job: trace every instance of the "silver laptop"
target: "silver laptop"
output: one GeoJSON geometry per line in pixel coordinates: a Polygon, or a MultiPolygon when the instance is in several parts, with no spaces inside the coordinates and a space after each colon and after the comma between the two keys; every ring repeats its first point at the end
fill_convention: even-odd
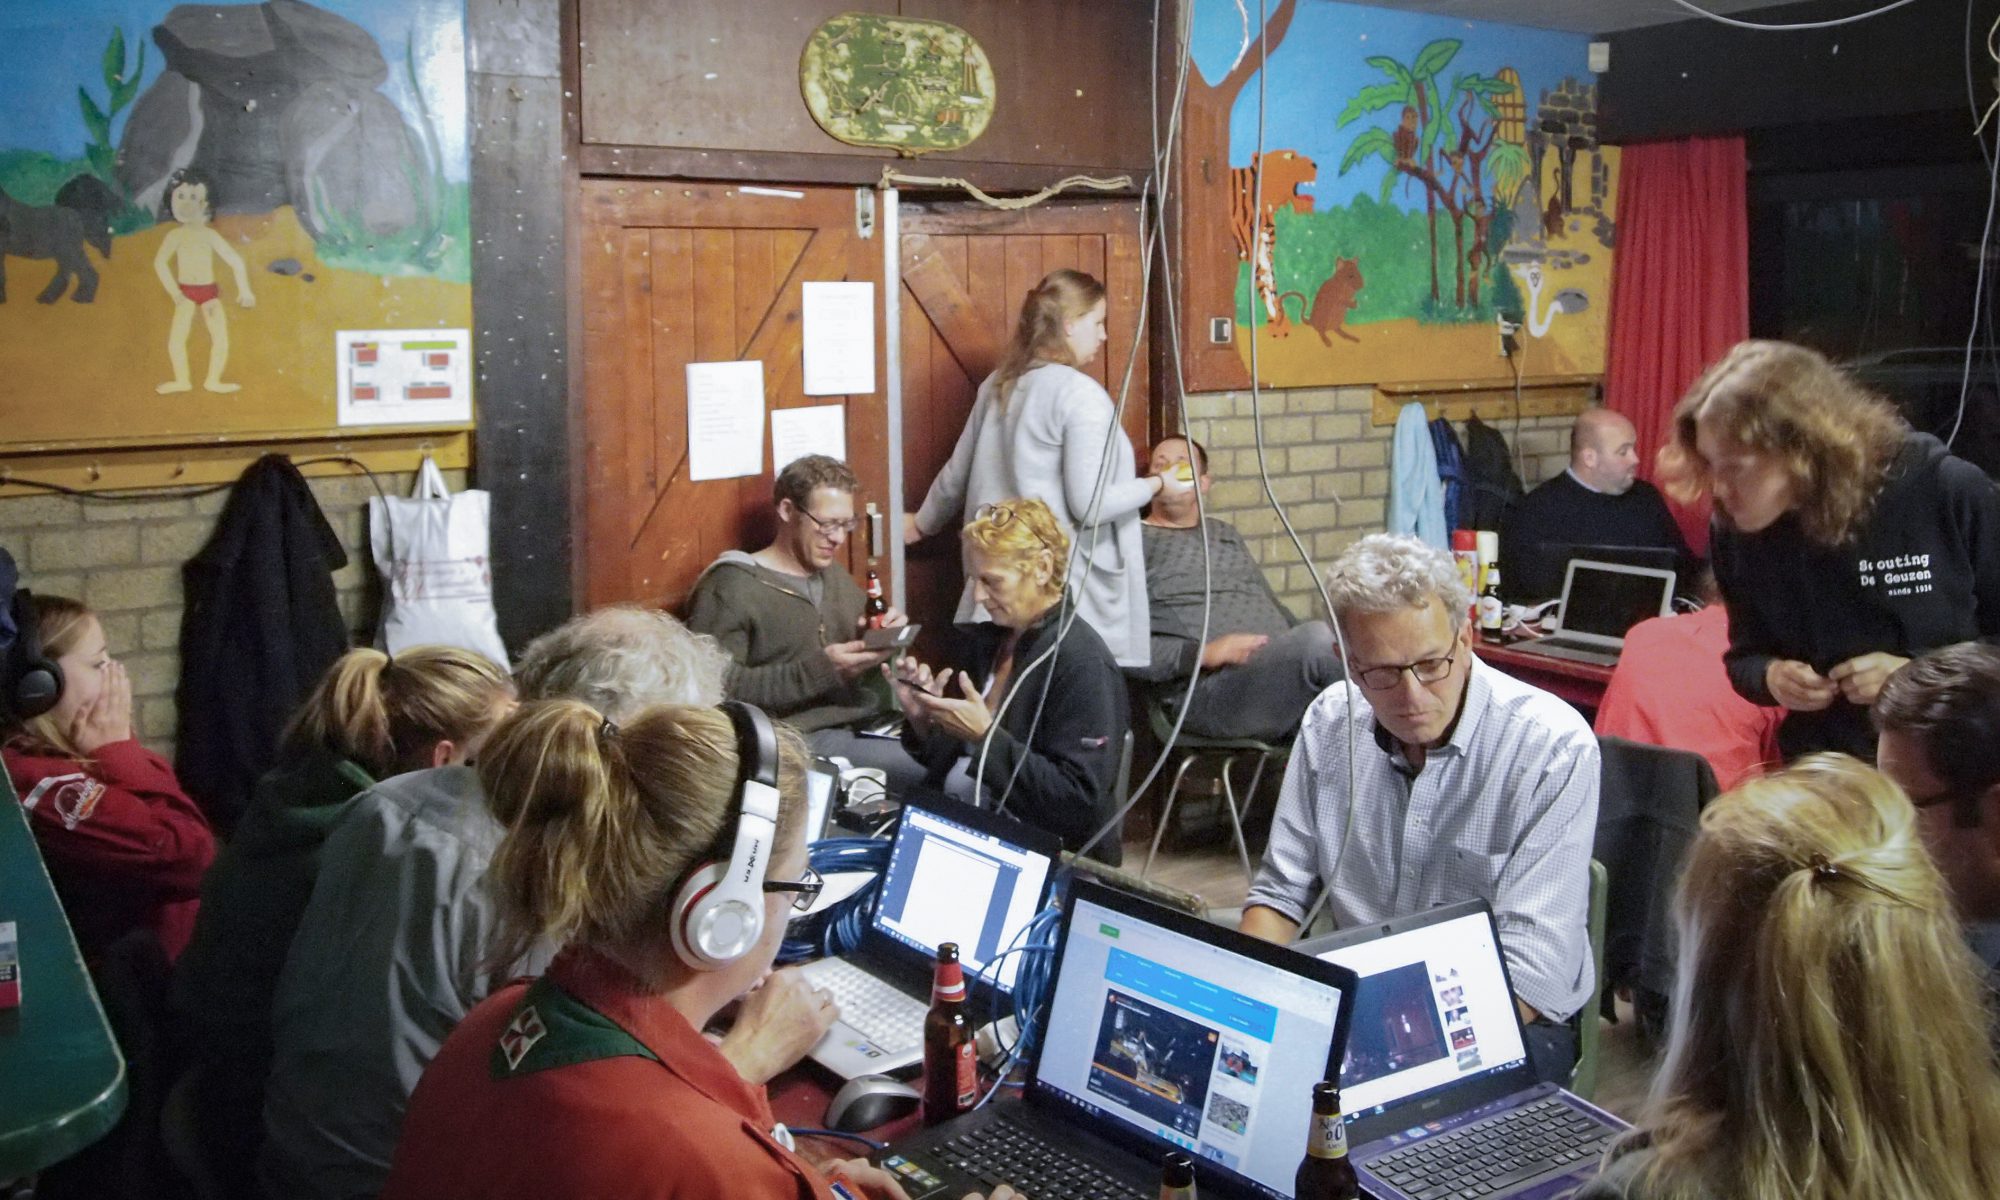
{"type": "Polygon", "coordinates": [[[807,802],[806,838],[808,842],[818,841],[829,835],[828,825],[836,809],[840,778],[838,766],[826,759],[816,757],[809,762],[806,774],[807,802]]]}
{"type": "Polygon", "coordinates": [[[1626,1124],[1554,1084],[1535,1083],[1494,917],[1484,901],[1474,900],[1300,942],[1293,948],[1348,967],[1359,977],[1341,1076],[1341,1096],[1353,1158],[1366,1193],[1380,1200],[1418,1200],[1438,1196],[1506,1199],[1559,1197],[1595,1175],[1607,1145],[1626,1124]]]}
{"type": "Polygon", "coordinates": [[[904,804],[861,945],[851,955],[817,960],[802,967],[809,981],[832,992],[843,1016],[811,1051],[811,1057],[842,1078],[904,1070],[922,1063],[922,1021],[928,1008],[937,945],[957,942],[976,1018],[984,1022],[998,1000],[1009,1000],[1023,955],[1005,952],[1018,946],[1026,926],[1044,904],[1061,844],[1057,836],[1013,820],[940,798],[904,804]]]}
{"type": "Polygon", "coordinates": [[[1608,666],[1616,663],[1627,631],[1641,620],[1671,614],[1676,575],[1670,570],[1580,559],[1568,561],[1559,608],[1562,632],[1509,646],[1509,650],[1608,666]]]}

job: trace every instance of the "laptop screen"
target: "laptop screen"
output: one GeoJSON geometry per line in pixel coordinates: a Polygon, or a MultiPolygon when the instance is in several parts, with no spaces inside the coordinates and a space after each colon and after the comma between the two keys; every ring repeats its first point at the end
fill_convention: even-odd
{"type": "Polygon", "coordinates": [[[1571,560],[1565,585],[1562,619],[1563,634],[1621,640],[1634,624],[1669,610],[1674,576],[1669,572],[1571,560]]]}
{"type": "Polygon", "coordinates": [[[1518,1015],[1508,985],[1494,923],[1483,906],[1462,915],[1325,951],[1319,956],[1348,967],[1359,976],[1341,1080],[1342,1109],[1352,1121],[1442,1089],[1516,1068],[1526,1056],[1518,1015]]]}
{"type": "Polygon", "coordinates": [[[1155,1142],[1155,1152],[1174,1145],[1207,1161],[1262,1195],[1288,1198],[1307,1140],[1313,1085],[1324,1077],[1339,1022],[1342,988],[1218,945],[1219,936],[1199,938],[1078,896],[1063,932],[1058,976],[1035,1078],[1036,1093],[1155,1142]]]}
{"type": "Polygon", "coordinates": [[[872,918],[874,930],[929,957],[941,942],[957,942],[968,980],[999,958],[993,979],[1000,991],[1010,992],[1023,955],[1002,953],[1020,945],[1022,932],[1041,904],[1051,867],[1051,857],[935,811],[905,804],[872,918]]]}
{"type": "Polygon", "coordinates": [[[839,780],[837,768],[816,759],[806,770],[806,784],[808,807],[806,823],[806,834],[809,841],[818,840],[824,836],[829,813],[839,780]]]}

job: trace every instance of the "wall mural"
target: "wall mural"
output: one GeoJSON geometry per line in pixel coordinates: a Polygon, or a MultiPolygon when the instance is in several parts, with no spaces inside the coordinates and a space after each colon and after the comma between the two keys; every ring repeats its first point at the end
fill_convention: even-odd
{"type": "Polygon", "coordinates": [[[1245,385],[1253,315],[1263,382],[1276,387],[1508,378],[1509,368],[1498,352],[1497,317],[1520,324],[1522,372],[1531,377],[1601,373],[1604,366],[1618,151],[1596,142],[1595,80],[1586,69],[1587,37],[1315,0],[1281,0],[1260,32],[1256,0],[1193,0],[1191,71],[1185,121],[1184,184],[1190,259],[1185,268],[1190,324],[1206,333],[1211,316],[1234,316],[1236,359],[1194,356],[1191,385],[1202,390],[1245,385]],[[1270,55],[1260,133],[1258,64],[1260,36],[1270,55]],[[1262,193],[1253,196],[1254,169],[1262,163],[1262,193]]]}
{"type": "Polygon", "coordinates": [[[470,325],[470,242],[463,0],[274,0],[260,4],[178,5],[132,0],[0,5],[0,77],[8,81],[8,121],[0,133],[0,371],[6,383],[0,441],[17,447],[152,442],[173,437],[321,433],[335,425],[335,331],[464,328],[470,325]]]}

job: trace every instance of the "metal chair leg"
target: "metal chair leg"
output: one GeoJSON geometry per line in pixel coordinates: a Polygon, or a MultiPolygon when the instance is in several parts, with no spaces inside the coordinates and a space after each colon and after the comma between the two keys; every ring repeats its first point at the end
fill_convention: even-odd
{"type": "Polygon", "coordinates": [[[1145,864],[1140,873],[1141,878],[1148,877],[1165,830],[1169,823],[1185,775],[1199,755],[1193,753],[1185,753],[1175,774],[1160,815],[1145,864]]]}
{"type": "Polygon", "coordinates": [[[1231,821],[1235,844],[1246,880],[1246,886],[1254,882],[1254,876],[1250,866],[1245,839],[1234,791],[1231,770],[1239,755],[1231,754],[1224,759],[1221,770],[1225,801],[1231,821]]]}

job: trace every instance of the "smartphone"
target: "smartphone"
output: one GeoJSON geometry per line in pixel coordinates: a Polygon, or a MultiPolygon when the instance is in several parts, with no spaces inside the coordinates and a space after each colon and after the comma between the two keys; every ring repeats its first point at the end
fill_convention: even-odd
{"type": "Polygon", "coordinates": [[[896,628],[869,629],[864,632],[863,641],[866,648],[872,650],[898,650],[910,647],[921,628],[919,624],[912,623],[896,628]]]}

